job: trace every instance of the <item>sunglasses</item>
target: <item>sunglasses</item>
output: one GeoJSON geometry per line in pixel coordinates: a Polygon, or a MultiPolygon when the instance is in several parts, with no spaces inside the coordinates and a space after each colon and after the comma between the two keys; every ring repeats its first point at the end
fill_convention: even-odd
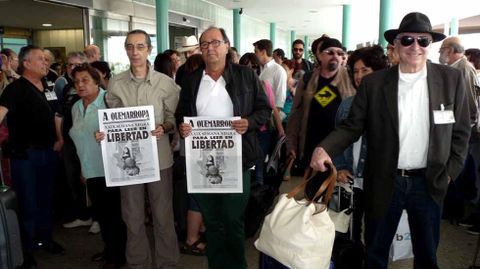
{"type": "Polygon", "coordinates": [[[328,54],[326,55],[332,56],[336,54],[337,55],[341,57],[343,57],[345,54],[345,52],[340,50],[332,50],[326,49],[328,50],[324,50],[323,53],[328,54]]]}
{"type": "Polygon", "coordinates": [[[304,51],[304,49],[300,48],[293,48],[293,51],[300,51],[300,52],[304,51]]]}
{"type": "Polygon", "coordinates": [[[424,47],[424,48],[430,45],[432,41],[429,37],[423,36],[416,37],[410,36],[404,36],[395,39],[399,40],[401,45],[405,47],[411,46],[415,41],[416,40],[419,46],[424,47]]]}

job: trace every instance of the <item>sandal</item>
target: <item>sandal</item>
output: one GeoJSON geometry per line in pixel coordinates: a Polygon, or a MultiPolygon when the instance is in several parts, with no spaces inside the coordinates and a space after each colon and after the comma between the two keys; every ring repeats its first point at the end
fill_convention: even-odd
{"type": "Polygon", "coordinates": [[[189,244],[185,243],[180,247],[180,251],[182,254],[198,256],[205,256],[206,253],[205,249],[202,249],[197,246],[202,243],[200,239],[191,245],[187,245],[189,244]]]}

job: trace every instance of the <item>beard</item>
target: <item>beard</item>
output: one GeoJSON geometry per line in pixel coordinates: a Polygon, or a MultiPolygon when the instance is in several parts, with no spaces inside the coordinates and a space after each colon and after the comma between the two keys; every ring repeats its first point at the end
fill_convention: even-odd
{"type": "Polygon", "coordinates": [[[440,54],[439,58],[439,62],[442,64],[446,64],[444,65],[448,64],[449,60],[448,56],[443,56],[445,55],[440,54]]]}
{"type": "Polygon", "coordinates": [[[330,62],[327,65],[327,70],[331,72],[337,70],[339,66],[339,63],[334,61],[330,62]]]}
{"type": "Polygon", "coordinates": [[[299,54],[293,53],[293,57],[296,61],[297,60],[302,58],[302,54],[299,54]]]}

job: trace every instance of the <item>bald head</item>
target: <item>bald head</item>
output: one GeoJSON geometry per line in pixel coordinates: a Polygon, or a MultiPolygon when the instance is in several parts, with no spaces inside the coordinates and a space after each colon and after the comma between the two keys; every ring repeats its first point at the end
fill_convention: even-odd
{"type": "Polygon", "coordinates": [[[87,57],[89,63],[96,62],[94,61],[99,61],[101,57],[100,50],[98,46],[92,44],[85,47],[84,52],[87,57]]]}
{"type": "Polygon", "coordinates": [[[439,59],[440,63],[447,64],[451,64],[453,63],[462,57],[463,57],[464,53],[464,48],[461,41],[459,37],[455,36],[451,36],[451,37],[446,38],[442,43],[439,53],[440,53],[440,57],[439,59]]]}

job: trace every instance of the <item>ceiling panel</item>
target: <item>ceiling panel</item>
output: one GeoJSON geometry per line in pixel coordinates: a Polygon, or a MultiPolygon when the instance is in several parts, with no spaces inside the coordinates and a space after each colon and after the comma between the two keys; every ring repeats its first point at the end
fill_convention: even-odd
{"type": "Polygon", "coordinates": [[[0,0],[0,26],[19,27],[19,28],[52,30],[53,29],[74,29],[83,28],[82,19],[82,8],[70,7],[57,4],[52,4],[30,0],[0,0]],[[53,27],[45,27],[41,25],[44,23],[51,23],[53,27]]]}

